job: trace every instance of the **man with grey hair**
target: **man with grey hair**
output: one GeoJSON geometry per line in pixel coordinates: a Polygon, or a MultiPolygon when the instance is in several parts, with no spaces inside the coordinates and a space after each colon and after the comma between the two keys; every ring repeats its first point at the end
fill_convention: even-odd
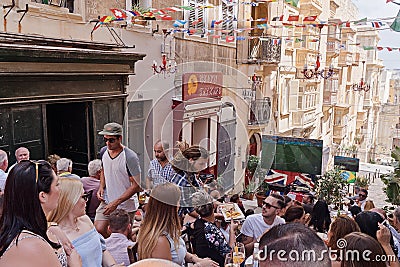
{"type": "Polygon", "coordinates": [[[6,181],[7,177],[7,175],[5,172],[8,166],[8,156],[6,152],[2,150],[0,150],[0,191],[4,191],[6,181]]]}
{"type": "Polygon", "coordinates": [[[19,147],[15,152],[15,156],[17,161],[12,165],[9,167],[8,172],[10,172],[13,167],[22,160],[29,160],[30,158],[30,154],[29,150],[25,147],[19,147]]]}
{"type": "Polygon", "coordinates": [[[81,180],[82,181],[85,192],[90,192],[92,189],[92,196],[87,211],[87,215],[94,221],[95,216],[96,214],[96,210],[100,203],[100,201],[97,197],[97,193],[100,185],[100,176],[102,169],[102,164],[101,160],[97,159],[90,161],[88,165],[88,172],[89,176],[87,177],[82,177],[81,180]]]}
{"type": "Polygon", "coordinates": [[[150,189],[160,184],[165,183],[170,180],[170,179],[175,173],[172,166],[169,162],[168,158],[165,154],[165,151],[169,149],[169,144],[164,141],[159,140],[155,143],[154,148],[155,158],[150,162],[150,166],[148,171],[148,175],[146,181],[146,189],[150,189]]]}
{"type": "Polygon", "coordinates": [[[61,159],[57,160],[56,167],[57,165],[57,173],[59,177],[64,178],[74,178],[79,179],[81,178],[77,175],[71,173],[72,171],[72,162],[70,159],[66,158],[59,158],[61,159]]]}

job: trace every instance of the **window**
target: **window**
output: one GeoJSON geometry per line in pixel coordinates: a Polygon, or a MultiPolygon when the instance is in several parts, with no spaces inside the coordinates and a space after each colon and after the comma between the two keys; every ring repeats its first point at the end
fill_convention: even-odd
{"type": "Polygon", "coordinates": [[[290,79],[285,79],[284,84],[282,87],[282,114],[286,114],[288,113],[289,97],[289,85],[290,79]]]}
{"type": "Polygon", "coordinates": [[[221,39],[225,41],[226,36],[234,36],[234,32],[233,31],[235,27],[234,23],[236,22],[236,15],[235,17],[236,11],[236,5],[229,4],[229,5],[224,1],[222,1],[222,6],[221,4],[222,10],[222,18],[223,22],[222,23],[222,28],[221,39]]]}
{"type": "Polygon", "coordinates": [[[74,12],[74,0],[32,0],[32,2],[40,3],[43,4],[56,6],[68,8],[69,12],[72,13],[74,12]]]}
{"type": "Polygon", "coordinates": [[[194,30],[195,30],[194,34],[197,35],[201,35],[203,38],[205,35],[204,29],[207,24],[206,17],[206,8],[198,8],[199,6],[203,6],[207,4],[206,0],[189,0],[187,5],[195,9],[193,9],[188,11],[189,12],[185,15],[187,16],[188,24],[189,29],[194,30]]]}

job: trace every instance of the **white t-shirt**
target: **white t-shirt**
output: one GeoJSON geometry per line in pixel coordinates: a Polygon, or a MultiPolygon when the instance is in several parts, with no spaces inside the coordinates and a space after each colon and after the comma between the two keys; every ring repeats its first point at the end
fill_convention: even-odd
{"type": "MultiPolygon", "coordinates": [[[[102,156],[102,161],[104,173],[106,188],[106,202],[109,203],[115,200],[121,196],[131,185],[129,177],[138,175],[140,172],[139,161],[136,153],[131,150],[127,152],[127,148],[125,147],[120,154],[116,157],[112,159],[109,154],[107,149],[102,156]],[[131,154],[128,158],[126,152],[131,154]],[[130,173],[127,171],[129,166],[130,173]],[[132,164],[135,167],[131,167],[132,164]]],[[[122,209],[128,212],[136,211],[138,207],[138,199],[135,193],[131,198],[122,203],[118,207],[118,209],[122,209]]]]}
{"type": "Polygon", "coordinates": [[[270,225],[266,224],[261,213],[257,214],[255,214],[248,216],[243,224],[241,229],[241,233],[249,237],[254,237],[252,238],[257,239],[262,236],[263,233],[268,229],[276,225],[284,224],[285,220],[278,216],[276,216],[272,225],[270,225]]]}

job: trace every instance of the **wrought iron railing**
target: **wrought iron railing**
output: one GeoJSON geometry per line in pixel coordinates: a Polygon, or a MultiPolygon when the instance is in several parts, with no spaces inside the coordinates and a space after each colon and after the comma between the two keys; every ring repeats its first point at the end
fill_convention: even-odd
{"type": "Polygon", "coordinates": [[[250,125],[255,125],[268,124],[269,122],[271,111],[271,102],[269,97],[264,98],[266,99],[259,100],[255,100],[251,101],[249,118],[248,123],[250,125]]]}

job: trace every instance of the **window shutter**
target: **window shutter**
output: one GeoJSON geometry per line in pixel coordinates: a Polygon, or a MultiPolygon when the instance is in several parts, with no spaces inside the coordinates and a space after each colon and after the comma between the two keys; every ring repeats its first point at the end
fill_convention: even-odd
{"type": "Polygon", "coordinates": [[[289,111],[296,111],[298,106],[298,95],[299,85],[299,81],[290,81],[290,85],[289,104],[289,111]]]}

